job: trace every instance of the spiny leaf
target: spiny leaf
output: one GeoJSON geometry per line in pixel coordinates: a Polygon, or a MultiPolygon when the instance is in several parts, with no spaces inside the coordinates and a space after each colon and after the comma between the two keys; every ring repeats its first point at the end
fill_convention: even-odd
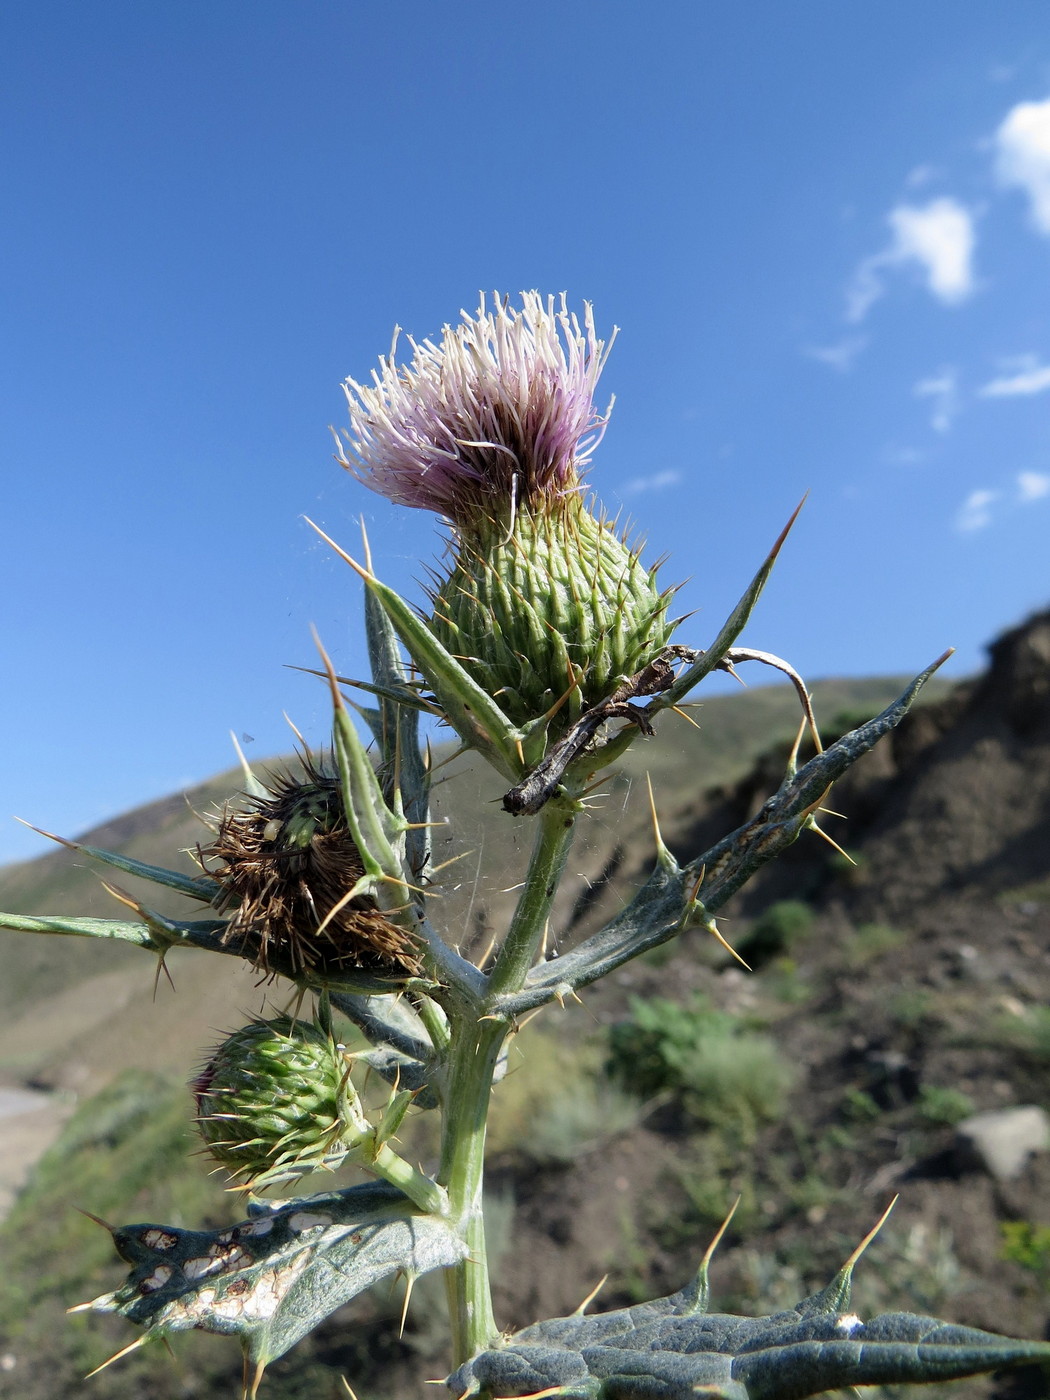
{"type": "Polygon", "coordinates": [[[149,1338],[192,1329],[239,1336],[247,1358],[263,1365],[280,1356],[350,1298],[385,1277],[400,1272],[411,1277],[459,1262],[467,1248],[445,1220],[419,1212],[401,1192],[385,1184],[370,1184],[338,1192],[283,1202],[262,1202],[246,1221],[222,1231],[200,1232],[147,1224],[110,1229],[116,1249],[132,1268],[124,1285],[84,1306],[98,1312],[113,1312],[145,1327],[149,1338]]]}
{"type": "MultiPolygon", "coordinates": [[[[20,931],[81,936],[126,942],[157,953],[172,943],[170,939],[161,944],[146,923],[107,919],[55,916],[34,917],[0,913],[0,927],[20,931]]],[[[213,947],[225,925],[222,921],[199,921],[184,923],[172,921],[169,927],[178,932],[180,941],[187,946],[213,947]]]]}
{"type": "Polygon", "coordinates": [[[31,825],[30,829],[67,848],[84,854],[100,862],[116,868],[124,872],[166,887],[201,902],[210,903],[219,889],[217,882],[208,876],[190,876],[183,873],[141,862],[119,853],[110,851],[65,838],[31,825]]]}
{"type": "Polygon", "coordinates": [[[596,1316],[575,1316],[538,1323],[511,1337],[503,1347],[480,1354],[447,1379],[455,1396],[486,1392],[502,1400],[544,1393],[582,1400],[691,1400],[699,1394],[715,1400],[802,1400],[826,1391],[852,1386],[944,1381],[1034,1362],[1050,1363],[1050,1343],[1025,1342],[906,1313],[885,1314],[866,1322],[829,1304],[842,1298],[842,1288],[836,1285],[784,1312],[757,1318],[697,1312],[695,1287],[649,1303],[596,1316]]]}

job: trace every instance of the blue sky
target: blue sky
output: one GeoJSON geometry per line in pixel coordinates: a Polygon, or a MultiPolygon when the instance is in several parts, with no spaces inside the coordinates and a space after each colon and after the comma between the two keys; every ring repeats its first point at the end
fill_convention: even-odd
{"type": "Polygon", "coordinates": [[[589,479],[605,503],[635,519],[693,613],[682,639],[705,646],[803,492],[812,494],[745,640],[787,657],[808,676],[914,671],[954,643],[957,676],[980,666],[984,642],[1050,600],[1050,39],[1043,0],[961,4],[956,0],[657,2],[418,0],[365,5],[353,0],[179,0],[179,4],[38,0],[0,13],[0,119],[5,216],[0,227],[3,657],[0,860],[44,849],[8,812],[67,833],[229,766],[231,728],[260,756],[288,748],[284,711],[318,743],[327,723],[321,688],[285,664],[312,664],[311,623],[346,672],[361,673],[360,586],[303,523],[307,514],[353,551],[365,516],[379,574],[411,595],[441,545],[431,516],[390,508],[335,466],[327,425],[344,421],[343,377],[366,379],[397,323],[420,338],[477,306],[479,290],[562,292],[593,303],[599,331],[621,330],[600,387],[618,400],[589,479]]]}

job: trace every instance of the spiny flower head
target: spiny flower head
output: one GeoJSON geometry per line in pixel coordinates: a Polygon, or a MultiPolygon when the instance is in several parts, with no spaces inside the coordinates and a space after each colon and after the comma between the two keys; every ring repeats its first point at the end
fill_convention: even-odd
{"type": "Polygon", "coordinates": [[[367,895],[348,896],[364,873],[364,866],[346,821],[339,780],[307,759],[301,773],[275,774],[265,795],[225,809],[213,843],[199,851],[201,862],[221,887],[213,902],[221,912],[233,912],[224,937],[262,970],[297,977],[307,972],[334,977],[353,977],[355,969],[395,984],[421,971],[416,951],[407,933],[388,918],[367,895]]]}
{"type": "Polygon", "coordinates": [[[350,428],[342,434],[339,461],[362,482],[400,505],[429,509],[451,520],[460,532],[477,522],[512,521],[519,509],[543,508],[579,494],[581,470],[602,437],[613,403],[600,415],[593,396],[610,346],[596,336],[590,304],[585,304],[582,324],[568,309],[565,296],[543,298],[535,291],[523,293],[520,311],[494,293],[490,311],[483,296],[475,318],[463,312],[461,324],[444,326],[440,342],[409,340],[414,356],[407,366],[395,362],[396,341],[367,386],[349,378],[343,384],[350,411],[350,428]]]}
{"type": "Polygon", "coordinates": [[[286,1017],[254,1021],[228,1036],[212,1053],[191,1086],[197,1101],[197,1125],[210,1155],[245,1185],[261,1188],[274,1182],[293,1179],[322,1168],[333,1169],[342,1163],[353,1142],[360,1137],[360,1116],[347,1062],[331,1035],[316,1026],[286,1017]]]}

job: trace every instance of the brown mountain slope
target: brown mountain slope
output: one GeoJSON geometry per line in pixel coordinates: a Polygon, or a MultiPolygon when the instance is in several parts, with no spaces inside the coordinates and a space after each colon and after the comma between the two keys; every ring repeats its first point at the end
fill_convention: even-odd
{"type": "MultiPolygon", "coordinates": [[[[585,994],[583,1006],[550,1011],[521,1034],[524,1062],[497,1093],[491,1190],[513,1217],[513,1265],[497,1270],[497,1314],[508,1328],[572,1309],[608,1271],[600,1307],[669,1292],[684,1281],[733,1195],[744,1200],[712,1271],[716,1306],[768,1312],[825,1283],[894,1193],[902,1195],[892,1219],[856,1273],[858,1311],[903,1307],[1017,1335],[1041,1336],[1048,1316],[1038,1271],[1001,1259],[1004,1220],[1050,1227],[1050,1154],[1037,1154],[1013,1181],[997,1181],[956,1154],[951,1123],[964,1112],[1030,1102],[1050,1107],[1050,850],[1050,613],[1010,632],[993,647],[989,672],[921,710],[838,786],[828,804],[848,817],[823,822],[858,860],[855,868],[810,834],[730,907],[723,931],[743,947],[771,902],[805,900],[804,920],[745,975],[699,934],[630,966],[585,994]],[[626,1108],[594,1068],[608,1055],[610,1030],[630,1017],[634,998],[689,1005],[696,995],[732,1022],[731,1058],[746,1056],[778,1085],[747,1120],[698,1092],[664,1091],[626,1108]]],[[[296,1395],[310,1366],[346,1372],[357,1390],[391,1399],[420,1393],[420,1378],[440,1374],[441,1337],[424,1291],[403,1343],[383,1342],[398,1302],[365,1298],[272,1368],[267,1384],[274,1400],[296,1395]]],[[[636,747],[637,769],[614,786],[587,842],[574,855],[559,928],[566,942],[612,912],[651,859],[643,806],[634,801],[648,746],[636,747]]],[[[750,814],[782,777],[783,747],[741,781],[690,748],[663,758],[659,801],[665,839],[678,853],[692,855],[750,814]]],[[[522,843],[515,826],[488,820],[489,798],[464,774],[439,791],[439,805],[463,803],[470,829],[447,853],[485,846],[497,869],[478,880],[474,855],[446,880],[447,914],[467,944],[500,924],[522,843]]],[[[955,1388],[959,1398],[1008,1394],[987,1379],[955,1388]]],[[[187,1393],[180,1382],[157,1381],[157,1397],[187,1393]]],[[[824,704],[825,717],[851,704],[824,704]]],[[[1046,1394],[1034,1378],[1025,1395],[1046,1394]]]]}

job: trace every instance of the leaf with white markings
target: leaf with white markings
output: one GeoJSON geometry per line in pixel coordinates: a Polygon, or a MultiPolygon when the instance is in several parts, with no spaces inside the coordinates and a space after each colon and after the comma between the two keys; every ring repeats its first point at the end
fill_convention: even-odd
{"type": "Polygon", "coordinates": [[[223,1231],[199,1232],[149,1224],[109,1228],[119,1255],[133,1266],[123,1286],[80,1307],[86,1310],[114,1312],[147,1329],[133,1345],[188,1328],[238,1336],[259,1377],[266,1364],[281,1355],[351,1297],[384,1278],[400,1272],[411,1279],[430,1270],[455,1264],[467,1251],[447,1222],[418,1210],[402,1193],[382,1182],[286,1202],[262,1202],[245,1221],[223,1231]]]}

